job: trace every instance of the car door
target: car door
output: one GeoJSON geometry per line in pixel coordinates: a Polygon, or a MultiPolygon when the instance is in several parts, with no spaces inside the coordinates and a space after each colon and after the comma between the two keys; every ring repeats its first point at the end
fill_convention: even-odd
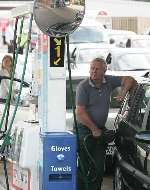
{"type": "Polygon", "coordinates": [[[116,120],[116,124],[118,128],[118,133],[116,141],[116,145],[119,152],[123,161],[128,164],[128,166],[125,171],[124,173],[124,177],[126,180],[129,186],[130,186],[134,189],[141,185],[140,183],[131,172],[129,172],[131,168],[134,168],[134,171],[138,170],[144,173],[144,169],[141,160],[137,146],[137,143],[135,139],[135,135],[139,132],[142,131],[142,125],[145,112],[146,103],[145,100],[145,86],[143,85],[139,85],[136,91],[132,95],[128,95],[125,100],[121,110],[116,120]]]}
{"type": "MultiPolygon", "coordinates": [[[[142,170],[144,175],[145,173],[145,175],[150,177],[150,144],[148,143],[143,143],[145,142],[141,143],[137,142],[137,157],[138,157],[141,164],[142,169],[141,172],[142,170]]],[[[145,88],[145,94],[143,102],[145,106],[144,115],[142,125],[142,129],[143,133],[145,130],[149,135],[150,137],[150,85],[146,85],[145,88]]]]}

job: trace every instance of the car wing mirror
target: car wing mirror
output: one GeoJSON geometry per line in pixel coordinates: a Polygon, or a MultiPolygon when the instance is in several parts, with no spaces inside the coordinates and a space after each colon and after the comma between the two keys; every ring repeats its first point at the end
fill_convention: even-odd
{"type": "Polygon", "coordinates": [[[150,144],[150,130],[146,131],[138,132],[135,136],[136,141],[141,143],[150,144]]]}
{"type": "Polygon", "coordinates": [[[145,73],[143,77],[148,78],[150,77],[150,72],[149,71],[145,73]]]}
{"type": "Polygon", "coordinates": [[[126,43],[126,47],[130,48],[131,46],[131,39],[128,39],[126,43]]]}
{"type": "Polygon", "coordinates": [[[112,57],[111,53],[109,53],[106,59],[106,63],[109,64],[111,64],[112,57]]]}

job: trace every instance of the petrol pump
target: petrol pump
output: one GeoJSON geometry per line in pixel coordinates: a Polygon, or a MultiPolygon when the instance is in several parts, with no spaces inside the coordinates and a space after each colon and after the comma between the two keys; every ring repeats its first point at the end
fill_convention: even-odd
{"type": "Polygon", "coordinates": [[[13,17],[23,17],[30,14],[33,14],[35,22],[39,28],[38,31],[38,42],[34,54],[33,74],[31,95],[34,97],[36,96],[38,101],[38,121],[19,121],[14,124],[13,131],[12,157],[11,159],[13,163],[12,182],[13,188],[16,190],[46,190],[50,189],[57,190],[64,189],[71,190],[75,190],[76,188],[77,149],[76,136],[72,133],[67,131],[66,126],[66,70],[67,66],[64,61],[64,54],[69,55],[65,47],[67,46],[66,41],[69,43],[69,34],[75,30],[78,27],[82,20],[84,15],[84,1],[78,3],[76,6],[73,1],[68,4],[61,0],[53,1],[35,0],[34,4],[29,4],[26,6],[20,7],[13,9],[12,14],[13,17]]]}

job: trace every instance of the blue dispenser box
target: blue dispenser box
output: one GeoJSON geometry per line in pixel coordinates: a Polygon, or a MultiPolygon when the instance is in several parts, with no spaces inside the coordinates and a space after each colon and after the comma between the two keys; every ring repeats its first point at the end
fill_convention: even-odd
{"type": "Polygon", "coordinates": [[[45,133],[41,134],[42,145],[43,147],[41,163],[41,185],[42,190],[76,190],[76,182],[77,162],[77,155],[76,150],[77,152],[76,141],[76,136],[73,134],[66,132],[47,132],[49,133],[45,133]]]}

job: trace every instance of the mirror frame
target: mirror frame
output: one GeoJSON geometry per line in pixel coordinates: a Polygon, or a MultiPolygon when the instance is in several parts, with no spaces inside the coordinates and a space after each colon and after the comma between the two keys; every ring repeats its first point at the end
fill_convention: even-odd
{"type": "Polygon", "coordinates": [[[37,25],[42,32],[47,35],[51,37],[65,37],[65,36],[70,34],[76,30],[81,23],[84,17],[85,11],[85,0],[82,0],[79,5],[76,5],[72,3],[68,4],[64,4],[65,2],[65,0],[61,1],[63,0],[53,0],[49,5],[48,2],[41,0],[34,0],[33,11],[34,18],[37,25]],[[61,3],[63,4],[58,4],[61,3]],[[56,3],[57,1],[57,5],[56,3]]]}

